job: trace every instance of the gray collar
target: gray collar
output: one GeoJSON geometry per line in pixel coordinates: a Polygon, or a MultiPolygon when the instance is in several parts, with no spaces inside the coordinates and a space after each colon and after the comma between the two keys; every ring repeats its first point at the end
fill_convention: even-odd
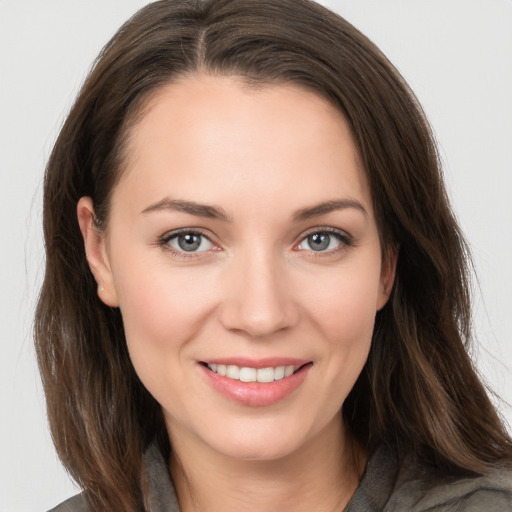
{"type": "Polygon", "coordinates": [[[169,475],[169,469],[165,461],[156,444],[154,443],[149,446],[144,455],[144,462],[149,479],[150,497],[149,495],[150,512],[180,512],[176,494],[172,481],[169,475]]]}
{"type": "MultiPolygon", "coordinates": [[[[365,474],[358,488],[346,508],[344,512],[378,512],[382,511],[393,490],[397,471],[397,459],[394,451],[381,445],[373,454],[368,462],[365,474]]],[[[144,463],[148,472],[150,483],[150,512],[180,512],[176,494],[172,481],[169,475],[169,469],[156,444],[152,443],[144,455],[144,463]]]]}

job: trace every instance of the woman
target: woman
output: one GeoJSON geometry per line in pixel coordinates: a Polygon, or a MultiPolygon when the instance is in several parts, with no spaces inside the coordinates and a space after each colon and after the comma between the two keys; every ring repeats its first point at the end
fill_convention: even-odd
{"type": "Polygon", "coordinates": [[[179,0],[152,3],[132,18],[103,50],[59,136],[46,171],[44,221],[48,266],[36,317],[36,340],[54,440],[62,461],[85,492],[56,510],[395,510],[509,510],[512,505],[511,476],[512,444],[472,367],[464,346],[470,339],[466,247],[447,203],[434,142],[419,105],[395,69],[364,36],[338,16],[312,2],[284,0],[224,0],[200,2],[179,0]]]}

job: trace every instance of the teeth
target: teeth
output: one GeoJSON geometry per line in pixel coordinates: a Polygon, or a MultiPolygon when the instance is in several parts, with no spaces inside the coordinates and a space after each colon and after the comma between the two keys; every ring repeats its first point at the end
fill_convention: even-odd
{"type": "Polygon", "coordinates": [[[239,380],[243,382],[255,382],[257,379],[257,375],[260,371],[253,368],[246,367],[242,367],[239,372],[239,380]]]}
{"type": "Polygon", "coordinates": [[[274,369],[274,380],[279,380],[285,377],[285,367],[281,366],[274,369]]]}
{"type": "Polygon", "coordinates": [[[298,369],[293,365],[274,367],[262,368],[258,369],[249,367],[239,367],[235,365],[208,364],[208,368],[213,372],[226,377],[244,382],[254,382],[267,383],[282,379],[290,376],[298,369]]]}
{"type": "Polygon", "coordinates": [[[228,365],[227,368],[226,375],[227,377],[232,379],[239,380],[240,370],[241,369],[237,366],[233,365],[228,365]]]}
{"type": "Polygon", "coordinates": [[[266,368],[258,369],[257,372],[257,381],[266,383],[269,382],[273,382],[275,378],[275,372],[274,368],[269,367],[271,368],[266,368]]]}

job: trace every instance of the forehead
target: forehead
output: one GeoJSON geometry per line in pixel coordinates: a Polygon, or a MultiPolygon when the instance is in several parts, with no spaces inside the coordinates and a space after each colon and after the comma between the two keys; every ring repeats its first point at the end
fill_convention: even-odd
{"type": "Polygon", "coordinates": [[[267,204],[283,201],[283,191],[300,207],[307,203],[339,196],[351,196],[364,201],[371,210],[368,185],[351,132],[342,114],[320,95],[291,84],[267,85],[252,89],[239,79],[230,77],[197,76],[186,78],[163,87],[148,100],[142,113],[132,128],[126,149],[124,173],[118,188],[128,190],[140,207],[167,195],[207,202],[230,200],[234,194],[254,203],[256,197],[267,197],[267,204]]]}

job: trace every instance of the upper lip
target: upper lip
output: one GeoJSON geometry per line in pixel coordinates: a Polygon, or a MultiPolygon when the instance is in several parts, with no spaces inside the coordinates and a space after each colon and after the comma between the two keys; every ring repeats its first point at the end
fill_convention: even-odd
{"type": "Polygon", "coordinates": [[[233,365],[240,367],[247,367],[256,369],[283,366],[293,366],[300,367],[312,361],[300,358],[280,357],[270,357],[258,359],[254,359],[245,357],[227,357],[225,358],[213,358],[200,361],[205,364],[210,364],[233,365]]]}

